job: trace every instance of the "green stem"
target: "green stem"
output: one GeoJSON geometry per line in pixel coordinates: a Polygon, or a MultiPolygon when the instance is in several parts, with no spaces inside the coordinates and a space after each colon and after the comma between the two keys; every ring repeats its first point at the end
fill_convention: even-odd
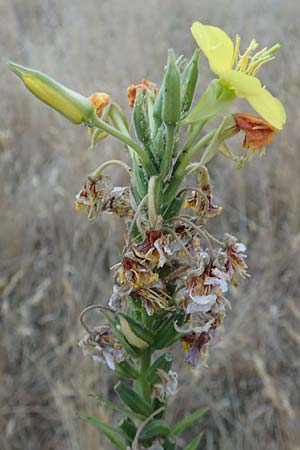
{"type": "Polygon", "coordinates": [[[205,136],[196,144],[188,151],[186,153],[182,158],[180,162],[175,166],[171,182],[164,194],[164,207],[168,207],[168,205],[172,202],[176,195],[185,175],[186,168],[191,161],[202,148],[210,142],[217,130],[218,129],[214,129],[205,136]]]}
{"type": "Polygon", "coordinates": [[[142,356],[141,355],[140,364],[140,375],[137,381],[138,381],[138,385],[140,389],[140,392],[143,397],[146,401],[150,403],[151,401],[151,386],[149,382],[145,379],[145,376],[150,366],[151,362],[151,349],[147,348],[148,349],[145,349],[142,356]]]}
{"type": "Polygon", "coordinates": [[[162,180],[163,180],[166,175],[167,175],[172,157],[174,143],[175,131],[175,127],[173,126],[167,126],[167,140],[165,152],[163,156],[163,157],[160,169],[160,173],[162,180]]]}
{"type": "Polygon", "coordinates": [[[182,151],[182,155],[184,155],[191,147],[194,143],[198,136],[200,132],[206,124],[207,120],[203,120],[198,124],[193,126],[192,130],[184,146],[182,151]]]}
{"type": "Polygon", "coordinates": [[[92,125],[106,132],[117,139],[122,142],[127,146],[131,147],[139,156],[147,173],[150,175],[155,174],[156,170],[149,156],[131,137],[120,132],[120,131],[106,123],[102,120],[94,113],[91,120],[92,125]]]}

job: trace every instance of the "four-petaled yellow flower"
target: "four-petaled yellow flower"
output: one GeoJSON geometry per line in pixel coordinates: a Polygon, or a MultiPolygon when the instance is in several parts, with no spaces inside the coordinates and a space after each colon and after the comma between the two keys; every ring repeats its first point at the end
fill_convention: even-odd
{"type": "Polygon", "coordinates": [[[284,108],[279,100],[272,96],[270,92],[263,86],[260,81],[255,75],[262,65],[274,58],[274,54],[280,47],[279,43],[269,49],[265,48],[253,55],[253,51],[259,46],[253,39],[248,48],[244,54],[240,56],[239,51],[240,39],[237,35],[235,47],[230,37],[224,31],[217,27],[204,25],[199,22],[195,22],[191,28],[192,33],[196,41],[208,60],[212,71],[218,75],[222,86],[232,91],[238,96],[246,99],[259,114],[274,127],[278,130],[281,130],[286,121],[286,114],[284,108]]]}

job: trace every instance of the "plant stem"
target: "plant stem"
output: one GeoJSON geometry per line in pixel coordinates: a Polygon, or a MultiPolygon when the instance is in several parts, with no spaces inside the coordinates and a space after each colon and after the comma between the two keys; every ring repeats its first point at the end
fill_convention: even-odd
{"type": "Polygon", "coordinates": [[[137,379],[140,390],[140,392],[143,397],[146,401],[150,403],[151,399],[151,385],[150,385],[145,378],[146,373],[148,370],[150,366],[151,362],[151,349],[147,348],[148,349],[145,349],[142,356],[141,355],[140,364],[140,376],[138,380],[137,379]]]}
{"type": "Polygon", "coordinates": [[[167,126],[167,140],[166,147],[165,151],[163,155],[160,170],[160,174],[163,181],[164,178],[168,173],[172,157],[174,142],[175,131],[175,127],[173,126],[167,126]]]}
{"type": "Polygon", "coordinates": [[[99,118],[95,113],[92,117],[91,121],[94,126],[106,132],[122,142],[127,146],[131,147],[139,156],[147,173],[150,175],[156,174],[156,170],[149,156],[130,136],[124,134],[115,128],[111,126],[99,118]]]}

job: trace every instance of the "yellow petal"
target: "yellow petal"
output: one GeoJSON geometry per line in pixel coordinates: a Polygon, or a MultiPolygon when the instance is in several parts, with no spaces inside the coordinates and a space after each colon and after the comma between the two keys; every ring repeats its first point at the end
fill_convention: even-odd
{"type": "Polygon", "coordinates": [[[208,59],[212,71],[219,75],[221,71],[232,69],[234,47],[233,43],[229,36],[224,31],[217,27],[204,25],[199,22],[194,22],[191,28],[191,31],[197,43],[205,55],[208,59]]]}
{"type": "Polygon", "coordinates": [[[244,73],[233,70],[228,70],[230,71],[225,71],[220,74],[220,82],[226,87],[234,91],[237,96],[244,98],[258,94],[262,88],[261,89],[261,84],[258,78],[251,76],[247,75],[244,73]]]}
{"type": "Polygon", "coordinates": [[[278,130],[281,130],[284,125],[286,121],[286,113],[284,108],[281,102],[276,98],[265,88],[261,88],[258,94],[253,96],[248,96],[247,99],[255,111],[259,113],[262,117],[274,127],[278,130]]]}

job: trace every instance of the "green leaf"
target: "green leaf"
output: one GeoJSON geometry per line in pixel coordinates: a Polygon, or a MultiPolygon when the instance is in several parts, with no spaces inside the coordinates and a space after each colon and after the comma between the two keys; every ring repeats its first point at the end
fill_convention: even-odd
{"type": "Polygon", "coordinates": [[[113,403],[108,400],[104,399],[103,398],[99,396],[95,396],[95,397],[99,402],[102,406],[106,406],[125,415],[134,417],[140,420],[143,420],[145,416],[131,411],[128,409],[122,407],[113,403]]]}
{"type": "Polygon", "coordinates": [[[82,413],[81,417],[87,422],[93,425],[101,431],[118,449],[122,450],[126,450],[126,445],[116,437],[114,433],[124,436],[124,432],[121,430],[111,426],[100,420],[93,417],[84,415],[82,413]]]}
{"type": "Polygon", "coordinates": [[[203,120],[209,120],[215,117],[220,114],[224,113],[229,107],[235,97],[234,92],[224,87],[220,84],[219,80],[215,79],[216,80],[212,80],[200,100],[195,107],[191,112],[180,124],[184,125],[188,124],[197,123],[203,120]]]}
{"type": "Polygon", "coordinates": [[[198,447],[202,438],[203,434],[203,432],[198,436],[197,436],[186,446],[184,450],[197,450],[198,447]]]}
{"type": "Polygon", "coordinates": [[[119,382],[114,389],[120,398],[130,409],[136,413],[143,415],[145,417],[151,415],[152,411],[150,404],[145,401],[141,396],[132,389],[121,382],[119,382]]]}
{"type": "Polygon", "coordinates": [[[173,435],[177,435],[179,434],[183,431],[206,413],[208,409],[208,408],[203,407],[205,408],[200,408],[184,419],[176,424],[171,431],[173,435]]]}
{"type": "Polygon", "coordinates": [[[141,433],[140,439],[142,440],[153,439],[159,437],[161,437],[165,438],[169,436],[170,430],[168,424],[165,420],[155,419],[153,419],[145,425],[141,433]]]}

